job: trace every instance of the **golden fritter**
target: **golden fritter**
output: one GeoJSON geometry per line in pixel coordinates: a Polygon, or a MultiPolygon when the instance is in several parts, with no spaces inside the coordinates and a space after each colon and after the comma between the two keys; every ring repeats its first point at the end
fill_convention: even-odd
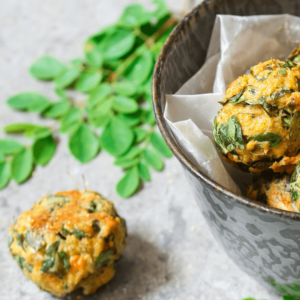
{"type": "Polygon", "coordinates": [[[223,106],[214,121],[213,140],[224,158],[234,166],[253,173],[258,173],[271,167],[276,172],[281,172],[288,169],[292,171],[300,158],[296,157],[297,153],[300,147],[300,64],[290,61],[269,60],[253,67],[243,75],[230,84],[222,102],[223,106]],[[297,159],[291,160],[287,159],[281,160],[285,157],[297,159]]]}
{"type": "Polygon", "coordinates": [[[271,206],[282,210],[300,212],[300,162],[296,167],[292,174],[276,174],[260,176],[255,177],[254,184],[249,187],[247,191],[247,197],[253,200],[265,203],[271,206]]]}
{"type": "Polygon", "coordinates": [[[126,225],[124,220],[118,216],[113,204],[95,192],[87,191],[81,193],[77,191],[66,191],[44,197],[33,206],[31,210],[21,213],[14,225],[10,227],[9,250],[27,277],[35,283],[42,289],[56,296],[61,297],[79,288],[83,288],[84,294],[90,294],[112,279],[115,273],[116,263],[121,256],[126,243],[126,225]]]}

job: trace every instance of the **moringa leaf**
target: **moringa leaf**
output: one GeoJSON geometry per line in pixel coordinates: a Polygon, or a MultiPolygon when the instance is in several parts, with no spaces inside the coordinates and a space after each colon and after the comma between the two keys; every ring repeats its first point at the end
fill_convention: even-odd
{"type": "Polygon", "coordinates": [[[124,159],[120,160],[120,159],[115,161],[114,164],[115,165],[120,167],[124,169],[126,169],[137,165],[139,161],[139,158],[135,158],[133,159],[124,159]]]}
{"type": "Polygon", "coordinates": [[[275,101],[287,94],[292,93],[293,93],[293,90],[288,89],[284,88],[282,88],[282,89],[271,94],[270,99],[274,101],[275,101]]]}
{"type": "Polygon", "coordinates": [[[136,138],[135,139],[136,142],[139,143],[141,142],[147,137],[148,133],[145,129],[138,127],[134,129],[134,133],[136,138]]]}
{"type": "Polygon", "coordinates": [[[117,82],[115,88],[117,93],[124,96],[132,96],[136,94],[137,92],[137,86],[131,82],[127,81],[120,81],[122,82],[117,82]]]}
{"type": "Polygon", "coordinates": [[[101,267],[105,266],[108,263],[113,260],[113,254],[112,250],[108,250],[108,251],[100,253],[96,258],[95,261],[96,266],[101,267]]]}
{"type": "Polygon", "coordinates": [[[142,179],[146,181],[150,181],[151,180],[151,176],[148,168],[144,163],[140,162],[138,164],[138,168],[139,174],[142,179]]]}
{"type": "Polygon", "coordinates": [[[33,167],[33,160],[32,151],[29,149],[23,149],[14,156],[12,162],[11,168],[12,178],[19,184],[24,182],[30,175],[32,171],[33,167]]]}
{"type": "Polygon", "coordinates": [[[31,138],[38,139],[44,138],[49,136],[52,135],[52,131],[49,128],[45,127],[41,127],[39,128],[33,128],[35,129],[25,131],[25,137],[31,138]]]}
{"type": "Polygon", "coordinates": [[[74,226],[73,230],[73,234],[76,238],[80,240],[81,239],[86,236],[86,233],[82,230],[79,229],[74,226]]]}
{"type": "Polygon", "coordinates": [[[60,97],[66,99],[68,99],[68,95],[66,91],[64,89],[60,88],[55,88],[55,93],[60,97]]]}
{"type": "Polygon", "coordinates": [[[64,70],[62,73],[61,73],[55,78],[54,82],[56,85],[56,87],[61,89],[69,86],[78,78],[80,74],[80,70],[77,68],[72,68],[64,70]]]}
{"type": "Polygon", "coordinates": [[[91,130],[88,125],[84,124],[82,124],[72,135],[70,138],[69,143],[69,147],[71,151],[75,158],[77,158],[80,162],[84,163],[88,162],[94,158],[97,154],[99,150],[99,142],[97,138],[93,132],[91,130]]]}
{"type": "Polygon", "coordinates": [[[120,161],[134,158],[139,155],[141,154],[142,150],[143,149],[138,146],[134,146],[130,148],[129,151],[120,156],[119,155],[116,159],[116,161],[120,161]]]}
{"type": "Polygon", "coordinates": [[[267,132],[269,133],[264,133],[256,134],[248,138],[247,142],[254,140],[260,142],[269,142],[270,147],[275,147],[279,145],[281,141],[281,137],[279,134],[273,133],[267,132]]]}
{"type": "Polygon", "coordinates": [[[61,123],[60,132],[63,133],[71,133],[77,130],[80,125],[81,125],[82,119],[82,114],[79,108],[72,108],[62,119],[61,123]]]}
{"type": "Polygon", "coordinates": [[[93,107],[102,103],[108,98],[111,93],[111,87],[109,83],[102,83],[92,92],[87,100],[88,105],[92,107],[93,107]]]}
{"type": "Polygon", "coordinates": [[[136,83],[141,83],[145,81],[146,80],[153,69],[154,61],[150,51],[146,50],[144,50],[141,56],[137,57],[127,69],[125,73],[125,76],[126,80],[135,82],[136,83]]]}
{"type": "Polygon", "coordinates": [[[162,136],[158,133],[157,132],[153,132],[151,136],[150,141],[152,145],[159,153],[168,158],[172,157],[173,155],[162,136]]]}
{"type": "Polygon", "coordinates": [[[123,198],[127,198],[134,194],[139,186],[140,181],[139,176],[138,170],[136,166],[134,167],[133,167],[126,172],[124,176],[117,184],[116,189],[118,194],[123,198]]]}
{"type": "Polygon", "coordinates": [[[62,117],[67,114],[67,113],[70,109],[71,108],[71,104],[69,102],[65,101],[61,101],[54,104],[45,112],[45,116],[49,118],[54,118],[54,119],[62,117]]]}
{"type": "Polygon", "coordinates": [[[50,256],[50,257],[53,256],[56,251],[57,251],[60,241],[58,241],[60,240],[56,241],[49,245],[45,253],[45,255],[50,256]]]}
{"type": "Polygon", "coordinates": [[[134,113],[128,114],[120,114],[119,113],[118,118],[123,121],[130,127],[136,126],[137,125],[141,123],[141,111],[139,110],[134,113]]]}
{"type": "Polygon", "coordinates": [[[45,260],[42,262],[42,266],[40,270],[40,273],[43,274],[47,272],[52,268],[50,267],[53,267],[55,262],[55,258],[54,257],[50,257],[52,258],[49,258],[45,260]]]}
{"type": "MultiPolygon", "coordinates": [[[[300,138],[300,113],[298,110],[293,117],[290,124],[289,135],[290,142],[295,142],[299,140],[300,138]]],[[[1,148],[0,151],[1,153],[1,148]]]]}
{"type": "Polygon", "coordinates": [[[49,136],[44,138],[38,139],[34,142],[32,150],[33,154],[36,164],[44,166],[50,162],[50,161],[54,155],[56,150],[56,145],[54,140],[52,136],[49,136]]]}
{"type": "Polygon", "coordinates": [[[120,113],[132,113],[136,112],[139,108],[139,107],[136,101],[132,99],[125,96],[117,95],[116,94],[113,98],[113,104],[112,106],[114,110],[120,113]]]}
{"type": "Polygon", "coordinates": [[[14,140],[8,139],[0,139],[0,153],[5,154],[14,154],[19,152],[23,149],[24,149],[23,145],[18,142],[14,140]]]}
{"type": "Polygon", "coordinates": [[[123,56],[129,52],[132,48],[135,42],[135,35],[130,31],[123,29],[119,28],[114,30],[114,31],[111,35],[107,36],[103,42],[103,51],[104,59],[107,60],[111,60],[119,58],[123,56]]]}
{"type": "Polygon", "coordinates": [[[160,171],[163,169],[164,165],[164,164],[160,157],[153,151],[149,149],[145,149],[143,152],[143,156],[146,162],[154,169],[158,171],[160,171]]]}
{"type": "Polygon", "coordinates": [[[47,98],[42,95],[38,93],[30,92],[25,92],[16,95],[8,99],[7,104],[11,107],[17,110],[26,110],[32,112],[42,112],[46,110],[50,105],[51,103],[47,98]]]}
{"type": "Polygon", "coordinates": [[[101,82],[103,75],[97,71],[92,71],[94,72],[82,72],[80,76],[75,85],[75,89],[80,92],[85,93],[87,93],[96,88],[99,83],[101,82]]]}
{"type": "MultiPolygon", "coordinates": [[[[238,94],[228,99],[227,99],[225,103],[228,101],[233,104],[237,104],[238,103],[242,101],[239,99],[243,98],[241,97],[245,90],[244,87],[238,94]]],[[[243,101],[246,100],[245,98],[243,101]]]]}
{"type": "Polygon", "coordinates": [[[4,162],[0,162],[0,190],[7,186],[7,185],[10,180],[11,176],[11,166],[10,162],[2,161],[4,162]]]}
{"type": "Polygon", "coordinates": [[[86,54],[86,58],[89,65],[96,68],[101,68],[103,64],[103,56],[101,52],[96,48],[92,50],[85,53],[86,54]]]}
{"type": "Polygon", "coordinates": [[[106,151],[115,156],[123,155],[129,148],[132,144],[134,139],[134,135],[132,130],[121,120],[118,118],[114,117],[111,122],[104,130],[101,136],[100,141],[101,144],[106,151]]]}
{"type": "Polygon", "coordinates": [[[65,69],[65,65],[60,62],[51,56],[45,55],[37,60],[30,68],[29,71],[31,75],[39,79],[44,80],[49,80],[54,78],[65,69]]]}
{"type": "Polygon", "coordinates": [[[261,82],[267,79],[268,76],[272,73],[273,69],[272,67],[267,67],[267,68],[258,74],[253,77],[258,81],[262,81],[261,82]],[[259,75],[264,75],[262,76],[257,76],[259,75]]]}
{"type": "Polygon", "coordinates": [[[60,258],[62,259],[65,270],[68,271],[70,270],[70,265],[68,256],[66,252],[62,251],[60,251],[59,254],[60,258]]]}

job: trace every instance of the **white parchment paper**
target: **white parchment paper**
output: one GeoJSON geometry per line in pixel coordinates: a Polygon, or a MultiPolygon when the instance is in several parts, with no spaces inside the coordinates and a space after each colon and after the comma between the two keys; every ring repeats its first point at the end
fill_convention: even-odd
{"type": "Polygon", "coordinates": [[[171,128],[176,139],[188,158],[204,173],[217,182],[238,195],[245,186],[251,182],[251,175],[235,169],[222,160],[211,139],[212,133],[212,121],[222,107],[218,102],[223,99],[227,86],[238,77],[242,75],[252,66],[272,58],[285,60],[294,48],[300,44],[300,18],[288,15],[256,16],[244,17],[225,15],[217,15],[205,63],[202,67],[190,80],[185,83],[175,95],[166,95],[166,104],[164,116],[171,128]]]}

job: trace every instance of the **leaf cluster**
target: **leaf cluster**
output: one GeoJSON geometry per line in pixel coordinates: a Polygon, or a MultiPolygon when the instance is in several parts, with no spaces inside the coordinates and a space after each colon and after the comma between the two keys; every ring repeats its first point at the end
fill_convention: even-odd
{"type": "MultiPolygon", "coordinates": [[[[0,188],[5,187],[11,175],[17,183],[24,182],[30,175],[35,164],[46,165],[51,159],[54,154],[56,146],[54,136],[58,134],[66,134],[68,138],[68,144],[71,154],[83,164],[95,159],[101,148],[115,157],[115,165],[125,170],[125,174],[117,184],[117,191],[119,195],[125,198],[130,196],[137,191],[141,181],[149,181],[151,177],[149,167],[159,171],[163,169],[164,164],[161,156],[170,158],[172,154],[160,134],[154,131],[156,121],[153,113],[151,99],[151,80],[155,61],[164,42],[177,21],[169,12],[163,0],[153,0],[157,8],[153,11],[146,11],[140,3],[127,6],[117,23],[105,28],[88,38],[84,46],[84,57],[71,60],[68,64],[61,62],[55,58],[48,55],[41,57],[30,67],[29,71],[32,76],[40,80],[52,81],[58,99],[53,101],[38,93],[32,92],[23,92],[9,98],[7,103],[11,108],[22,111],[39,113],[41,117],[53,119],[55,123],[49,128],[31,124],[16,123],[8,125],[3,129],[10,134],[23,134],[34,139],[34,144],[26,147],[20,145],[7,153],[2,154],[1,149],[8,147],[0,147],[0,157],[4,156],[0,168],[0,188]],[[80,102],[70,96],[69,90],[74,90],[85,95],[85,100],[80,102]]],[[[2,140],[7,143],[16,143],[12,140],[2,140]]]]}

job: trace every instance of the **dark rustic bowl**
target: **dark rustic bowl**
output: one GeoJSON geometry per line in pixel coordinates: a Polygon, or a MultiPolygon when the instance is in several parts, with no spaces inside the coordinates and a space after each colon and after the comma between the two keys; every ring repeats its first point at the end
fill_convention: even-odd
{"type": "Polygon", "coordinates": [[[300,299],[300,214],[279,210],[250,200],[244,197],[239,197],[206,176],[187,158],[176,142],[168,125],[163,117],[165,101],[165,94],[175,93],[185,82],[201,68],[205,59],[216,15],[225,14],[244,16],[252,15],[289,14],[300,16],[300,0],[206,0],[191,11],[176,27],[167,40],[160,54],[155,67],[152,87],[153,105],[158,125],[166,142],[183,167],[194,193],[197,202],[210,227],[215,238],[220,242],[231,259],[244,271],[271,290],[283,295],[295,296],[300,299]]]}

